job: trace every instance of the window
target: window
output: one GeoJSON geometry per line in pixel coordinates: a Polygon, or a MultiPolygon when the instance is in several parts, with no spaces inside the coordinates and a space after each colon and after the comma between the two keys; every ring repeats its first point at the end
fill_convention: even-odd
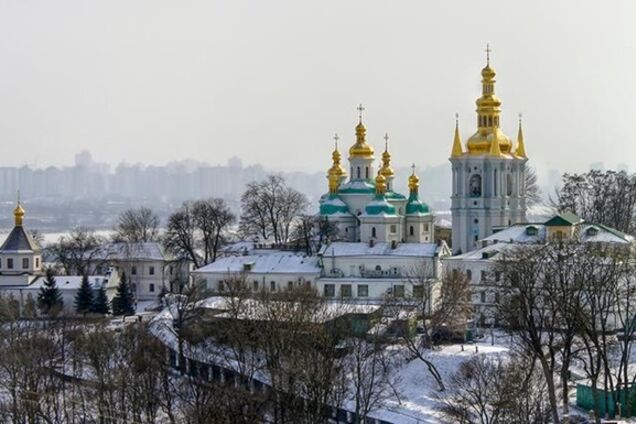
{"type": "Polygon", "coordinates": [[[484,271],[482,270],[480,274],[480,281],[485,281],[487,277],[486,276],[486,271],[484,271]]]}
{"type": "Polygon", "coordinates": [[[469,184],[469,191],[470,197],[481,197],[482,193],[482,183],[481,176],[478,174],[474,174],[470,177],[469,184]]]}
{"type": "Polygon", "coordinates": [[[324,292],[323,292],[325,297],[334,297],[335,293],[335,285],[333,284],[325,284],[324,287],[324,292]]]}
{"type": "Polygon", "coordinates": [[[367,167],[365,167],[365,178],[368,179],[369,179],[369,168],[367,167]]]}
{"type": "Polygon", "coordinates": [[[481,291],[480,294],[480,299],[481,303],[486,303],[486,293],[485,291],[481,291]]]}
{"type": "Polygon", "coordinates": [[[131,270],[131,274],[134,275],[138,274],[137,273],[137,269],[136,266],[132,266],[131,270]]]}
{"type": "Polygon", "coordinates": [[[346,298],[350,298],[352,295],[352,288],[350,284],[342,284],[340,288],[340,291],[341,297],[346,298]]]}
{"type": "Polygon", "coordinates": [[[270,290],[272,291],[276,291],[276,283],[275,281],[271,281],[270,284],[270,290]]]}
{"type": "Polygon", "coordinates": [[[13,258],[8,258],[7,261],[7,268],[9,269],[13,269],[13,258]]]}
{"type": "Polygon", "coordinates": [[[394,224],[393,223],[390,227],[390,231],[393,235],[394,234],[397,232],[397,226],[394,224]]]}
{"type": "Polygon", "coordinates": [[[2,266],[2,261],[0,258],[0,269],[2,266]]]}
{"type": "Polygon", "coordinates": [[[377,228],[373,227],[372,228],[371,236],[374,238],[376,237],[376,229],[377,228]]]}
{"type": "Polygon", "coordinates": [[[150,293],[154,293],[155,289],[155,285],[154,283],[150,283],[149,286],[149,291],[150,293]]]}
{"type": "Polygon", "coordinates": [[[413,297],[415,298],[419,298],[419,299],[423,298],[424,294],[424,289],[423,285],[417,285],[413,287],[413,297]]]}
{"type": "Polygon", "coordinates": [[[404,297],[405,293],[404,285],[394,285],[393,288],[393,293],[395,297],[404,297]]]}
{"type": "Polygon", "coordinates": [[[38,268],[39,268],[40,264],[40,259],[41,258],[37,257],[35,259],[35,267],[38,268]]]}
{"type": "Polygon", "coordinates": [[[380,271],[382,270],[381,265],[376,265],[375,269],[376,271],[380,271]]]}
{"type": "Polygon", "coordinates": [[[361,175],[361,171],[360,167],[357,167],[357,173],[356,171],[357,179],[360,179],[361,175]]]}
{"type": "Polygon", "coordinates": [[[153,275],[155,274],[155,270],[154,266],[150,266],[149,269],[149,275],[153,275]]]}
{"type": "Polygon", "coordinates": [[[411,226],[409,228],[409,235],[412,236],[414,235],[414,228],[415,227],[411,226]]]}
{"type": "Polygon", "coordinates": [[[368,285],[364,284],[360,284],[358,285],[357,286],[357,296],[360,297],[368,297],[368,285]]]}
{"type": "Polygon", "coordinates": [[[509,172],[506,176],[506,192],[507,196],[511,196],[513,191],[512,175],[509,172]]]}
{"type": "Polygon", "coordinates": [[[22,261],[22,268],[24,269],[28,269],[29,267],[29,259],[27,258],[23,258],[22,261]]]}
{"type": "Polygon", "coordinates": [[[255,291],[255,292],[259,290],[259,284],[257,280],[254,280],[253,283],[253,291],[255,291]]]}
{"type": "Polygon", "coordinates": [[[218,289],[220,292],[224,291],[224,282],[223,280],[219,280],[218,285],[218,289]]]}
{"type": "Polygon", "coordinates": [[[293,288],[293,283],[292,281],[288,281],[288,290],[292,290],[293,288]]]}
{"type": "Polygon", "coordinates": [[[466,276],[468,280],[471,280],[472,278],[472,271],[470,270],[466,270],[466,276]]]}

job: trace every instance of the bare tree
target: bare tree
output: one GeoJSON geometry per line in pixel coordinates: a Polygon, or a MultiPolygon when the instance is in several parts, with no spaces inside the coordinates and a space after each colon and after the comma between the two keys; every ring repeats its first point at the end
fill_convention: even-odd
{"type": "Polygon", "coordinates": [[[562,178],[562,188],[556,191],[556,198],[552,199],[552,203],[560,212],[567,211],[574,213],[587,221],[609,226],[625,233],[632,233],[635,228],[634,218],[636,214],[636,175],[629,175],[625,172],[591,170],[584,174],[564,174],[562,178]]]}
{"type": "Polygon", "coordinates": [[[130,209],[126,210],[119,215],[118,221],[114,231],[113,240],[117,242],[137,243],[140,242],[153,242],[158,241],[160,220],[158,216],[150,209],[145,207],[141,207],[137,209],[130,209]]]}
{"type": "Polygon", "coordinates": [[[165,246],[178,257],[184,256],[190,259],[197,268],[208,263],[216,260],[219,251],[226,238],[229,227],[234,223],[236,218],[223,199],[208,199],[194,202],[186,202],[181,207],[169,217],[167,230],[163,241],[165,246]],[[203,258],[198,254],[199,248],[203,253],[203,258]]]}
{"type": "Polygon", "coordinates": [[[227,231],[230,225],[234,224],[236,218],[223,199],[208,199],[198,201],[193,204],[192,211],[194,222],[201,234],[204,256],[204,263],[215,262],[220,248],[225,239],[227,231]]]}
{"type": "Polygon", "coordinates": [[[82,275],[90,275],[90,265],[98,262],[103,259],[103,252],[102,247],[104,240],[101,236],[96,235],[93,230],[82,227],[76,227],[66,236],[61,236],[58,242],[48,247],[47,250],[63,268],[67,275],[71,275],[75,273],[82,275]]]}
{"type": "Polygon", "coordinates": [[[525,172],[525,176],[526,202],[528,206],[532,206],[538,204],[540,204],[543,200],[542,194],[538,184],[538,179],[536,169],[532,167],[527,166],[525,172]]]}
{"type": "Polygon", "coordinates": [[[252,182],[248,184],[241,198],[241,216],[240,225],[242,233],[246,236],[259,237],[267,241],[271,236],[276,244],[286,243],[289,239],[292,224],[295,218],[304,212],[307,206],[307,200],[304,194],[288,186],[282,176],[270,175],[266,180],[259,182],[252,182]]]}

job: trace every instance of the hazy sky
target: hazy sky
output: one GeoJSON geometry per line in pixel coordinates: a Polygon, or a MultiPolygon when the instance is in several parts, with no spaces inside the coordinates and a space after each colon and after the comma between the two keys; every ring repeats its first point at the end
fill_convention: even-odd
{"type": "Polygon", "coordinates": [[[534,166],[574,170],[585,168],[590,162],[603,161],[608,167],[623,162],[636,170],[636,143],[633,139],[636,120],[636,1],[466,1],[233,0],[219,1],[107,0],[0,0],[0,165],[71,164],[75,152],[88,148],[98,161],[162,163],[187,157],[221,164],[234,155],[275,169],[319,171],[329,166],[333,132],[338,132],[345,150],[353,143],[357,103],[363,102],[369,139],[380,151],[384,132],[389,132],[395,165],[445,163],[450,152],[455,112],[459,113],[464,141],[475,129],[474,101],[478,97],[486,42],[492,43],[492,62],[497,72],[497,92],[503,102],[502,128],[509,136],[516,137],[517,113],[523,112],[527,150],[534,166]]]}

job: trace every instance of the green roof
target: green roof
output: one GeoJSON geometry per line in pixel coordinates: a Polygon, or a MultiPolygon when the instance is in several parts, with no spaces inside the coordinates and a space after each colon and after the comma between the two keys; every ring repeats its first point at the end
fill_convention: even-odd
{"type": "Polygon", "coordinates": [[[403,195],[393,191],[391,190],[386,192],[385,197],[389,199],[396,199],[400,200],[405,199],[407,198],[403,195]]]}
{"type": "Polygon", "coordinates": [[[576,215],[570,212],[566,212],[557,215],[546,221],[544,225],[549,227],[550,226],[573,226],[582,222],[582,219],[576,215]]]}
{"type": "Polygon", "coordinates": [[[395,215],[396,211],[394,206],[387,202],[386,198],[381,195],[377,195],[372,202],[367,205],[364,212],[368,215],[381,215],[379,214],[395,215]]]}
{"type": "Polygon", "coordinates": [[[320,207],[319,209],[320,215],[347,214],[350,213],[347,205],[335,194],[331,194],[325,199],[320,203],[320,207]]]}
{"type": "Polygon", "coordinates": [[[422,214],[426,214],[430,213],[430,209],[428,205],[421,201],[420,200],[417,193],[411,193],[409,196],[408,202],[406,206],[406,214],[409,215],[422,214]]]}

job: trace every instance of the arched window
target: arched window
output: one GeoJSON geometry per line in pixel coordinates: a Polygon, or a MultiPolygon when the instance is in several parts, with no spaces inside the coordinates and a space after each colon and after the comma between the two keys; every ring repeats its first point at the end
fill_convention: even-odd
{"type": "Polygon", "coordinates": [[[376,228],[374,227],[372,227],[371,235],[374,239],[376,236],[376,228]]]}
{"type": "Polygon", "coordinates": [[[369,179],[369,167],[365,167],[365,178],[368,179],[369,179]]]}
{"type": "Polygon", "coordinates": [[[409,235],[412,236],[414,235],[414,228],[415,227],[411,226],[409,228],[409,235]]]}
{"type": "Polygon", "coordinates": [[[509,172],[506,176],[506,190],[507,196],[511,196],[513,191],[512,175],[509,172]]]}
{"type": "Polygon", "coordinates": [[[469,191],[470,197],[481,197],[482,193],[482,180],[480,175],[478,174],[474,174],[470,177],[469,184],[469,191]]]}
{"type": "Polygon", "coordinates": [[[380,265],[376,265],[375,270],[377,271],[381,271],[382,269],[380,265]]]}
{"type": "Polygon", "coordinates": [[[495,169],[494,172],[494,181],[493,179],[494,185],[494,195],[497,196],[498,188],[497,171],[497,169],[495,169]]]}
{"type": "Polygon", "coordinates": [[[357,179],[360,179],[361,175],[361,170],[359,166],[357,167],[357,171],[356,176],[357,174],[357,179]]]}

